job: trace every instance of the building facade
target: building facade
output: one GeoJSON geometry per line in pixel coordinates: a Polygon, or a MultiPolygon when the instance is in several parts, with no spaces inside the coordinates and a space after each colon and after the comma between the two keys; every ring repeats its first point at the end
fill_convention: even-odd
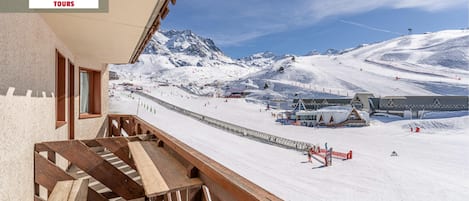
{"type": "MultiPolygon", "coordinates": [[[[149,39],[158,27],[160,21],[167,13],[168,0],[144,1],[135,2],[122,0],[111,0],[109,4],[109,13],[0,13],[0,135],[2,139],[0,150],[0,200],[31,200],[35,192],[33,171],[34,167],[33,152],[35,143],[46,141],[54,141],[74,139],[89,139],[104,136],[107,128],[108,100],[108,64],[134,62],[149,39]]],[[[68,164],[58,156],[56,162],[66,169],[68,164]]]]}
{"type": "MultiPolygon", "coordinates": [[[[351,99],[338,98],[336,99],[302,99],[307,110],[318,110],[322,108],[333,106],[351,106],[358,110],[367,112],[371,114],[377,112],[390,113],[403,116],[405,111],[407,113],[412,113],[412,116],[417,117],[424,112],[435,111],[433,112],[444,111],[460,111],[469,110],[469,96],[396,96],[374,97],[374,95],[370,93],[358,93],[351,99]]],[[[298,99],[293,100],[294,105],[298,103],[298,99]]]]}

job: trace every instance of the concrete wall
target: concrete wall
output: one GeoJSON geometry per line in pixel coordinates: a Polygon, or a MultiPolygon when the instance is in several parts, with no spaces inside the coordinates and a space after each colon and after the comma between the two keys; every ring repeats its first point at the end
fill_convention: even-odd
{"type": "MultiPolygon", "coordinates": [[[[0,134],[1,138],[0,145],[0,201],[33,200],[34,191],[33,170],[33,153],[34,143],[45,141],[68,140],[68,124],[56,129],[55,124],[55,50],[57,49],[75,64],[75,136],[80,139],[97,137],[99,131],[104,132],[107,127],[105,120],[108,112],[107,66],[73,54],[60,40],[38,14],[26,14],[0,13],[0,134]],[[79,66],[96,69],[102,71],[102,117],[98,118],[79,120],[78,85],[79,66]]],[[[67,122],[68,120],[68,108],[67,110],[67,122]]],[[[65,164],[62,160],[59,164],[65,164]]],[[[67,75],[69,74],[67,65],[67,75]]]]}

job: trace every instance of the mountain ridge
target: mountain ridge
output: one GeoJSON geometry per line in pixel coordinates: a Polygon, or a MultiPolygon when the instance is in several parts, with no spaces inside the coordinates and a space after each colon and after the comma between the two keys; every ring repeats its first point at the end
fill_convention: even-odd
{"type": "MultiPolygon", "coordinates": [[[[123,74],[139,73],[184,86],[190,86],[223,85],[227,88],[242,90],[251,90],[252,94],[257,94],[256,98],[269,97],[287,98],[294,94],[300,93],[323,97],[334,96],[347,96],[357,91],[367,91],[382,95],[431,95],[438,94],[457,95],[468,94],[468,84],[460,80],[469,77],[469,54],[467,50],[469,43],[469,32],[462,30],[448,30],[431,33],[401,36],[390,40],[369,44],[363,44],[355,47],[342,50],[331,49],[324,54],[316,51],[305,56],[289,55],[283,55],[279,56],[269,51],[257,53],[243,58],[233,59],[225,55],[215,44],[211,39],[201,37],[189,30],[180,31],[171,30],[156,32],[143,53],[136,64],[130,65],[132,70],[123,69],[121,64],[111,67],[123,74]]],[[[206,87],[203,91],[197,90],[197,93],[206,94],[214,93],[215,88],[206,87]]]]}

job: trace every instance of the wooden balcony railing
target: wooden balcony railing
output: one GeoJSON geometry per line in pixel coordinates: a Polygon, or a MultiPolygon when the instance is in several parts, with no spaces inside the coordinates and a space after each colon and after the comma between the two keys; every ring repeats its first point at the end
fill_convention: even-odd
{"type": "MultiPolygon", "coordinates": [[[[185,196],[181,200],[206,200],[203,193],[208,191],[212,201],[225,200],[240,200],[244,201],[255,200],[280,200],[279,198],[262,188],[171,136],[139,118],[131,115],[108,115],[108,121],[109,125],[107,137],[87,140],[76,140],[35,143],[34,162],[35,200],[42,200],[39,196],[39,186],[44,187],[50,193],[58,181],[78,179],[82,177],[90,178],[88,190],[88,200],[106,200],[119,197],[125,200],[145,197],[144,188],[138,174],[135,162],[130,153],[128,143],[135,141],[153,141],[161,148],[185,168],[187,178],[199,178],[204,186],[185,190],[185,196]],[[56,163],[56,155],[59,155],[70,163],[67,169],[61,168],[56,163]]],[[[156,200],[170,200],[173,195],[169,194],[157,197],[156,200]]],[[[170,168],[171,164],[157,164],[161,168],[170,168]]]]}

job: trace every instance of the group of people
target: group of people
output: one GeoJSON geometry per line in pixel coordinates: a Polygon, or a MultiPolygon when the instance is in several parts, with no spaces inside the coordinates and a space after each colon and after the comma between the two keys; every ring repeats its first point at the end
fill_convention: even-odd
{"type": "MultiPolygon", "coordinates": [[[[326,151],[325,153],[324,160],[325,158],[324,164],[325,166],[329,166],[332,165],[332,148],[329,148],[328,150],[327,141],[324,146],[326,151]]],[[[308,158],[308,162],[312,162],[312,157],[314,154],[318,154],[321,153],[321,149],[319,145],[314,145],[310,147],[309,147],[307,152],[308,158]]]]}

